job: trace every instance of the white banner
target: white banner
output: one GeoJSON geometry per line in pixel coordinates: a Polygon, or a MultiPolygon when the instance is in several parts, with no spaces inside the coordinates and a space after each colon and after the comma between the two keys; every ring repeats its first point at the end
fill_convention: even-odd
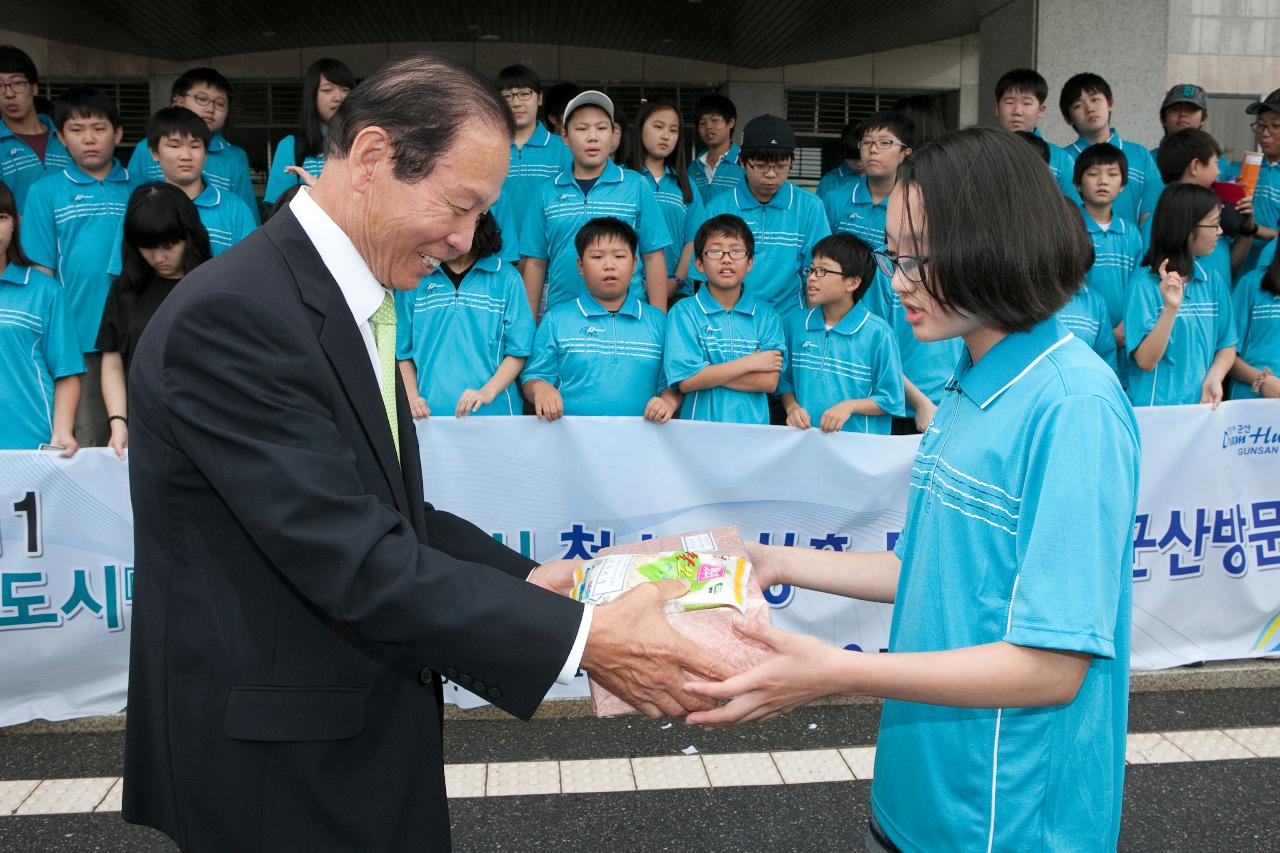
{"type": "MultiPolygon", "coordinates": [[[[418,425],[427,495],[436,506],[460,514],[536,560],[591,556],[602,547],[655,535],[733,524],[752,540],[840,550],[882,550],[891,546],[904,519],[908,474],[917,439],[677,421],[661,426],[624,418],[569,418],[549,424],[526,418],[433,418],[418,425]]],[[[1143,440],[1142,486],[1135,535],[1133,668],[1156,669],[1202,660],[1246,658],[1280,651],[1280,405],[1267,400],[1226,403],[1215,412],[1199,406],[1138,410],[1143,440]]],[[[105,450],[89,450],[68,461],[46,453],[0,451],[0,725],[118,711],[124,706],[133,567],[126,466],[105,450]]],[[[832,645],[877,652],[886,646],[892,608],[802,590],[770,589],[775,625],[816,635],[832,645]]],[[[551,696],[586,696],[581,678],[551,696]]],[[[450,685],[449,699],[467,707],[479,701],[450,685]]]]}

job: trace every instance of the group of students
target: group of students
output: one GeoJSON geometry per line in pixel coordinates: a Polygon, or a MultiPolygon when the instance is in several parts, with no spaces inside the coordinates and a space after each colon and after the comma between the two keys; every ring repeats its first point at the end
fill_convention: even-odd
{"type": "MultiPolygon", "coordinates": [[[[810,193],[789,181],[797,141],[786,119],[764,114],[746,123],[738,146],[736,107],[720,94],[701,98],[692,118],[704,150],[694,157],[683,133],[685,118],[672,100],[648,100],[626,130],[605,93],[570,90],[552,109],[534,70],[514,64],[495,80],[515,119],[508,176],[496,205],[480,219],[470,252],[441,266],[414,291],[396,294],[398,355],[413,415],[613,415],[697,419],[886,434],[924,431],[962,354],[960,340],[921,341],[891,281],[895,263],[919,272],[928,259],[895,258],[885,250],[886,206],[904,162],[940,131],[940,117],[909,102],[844,128],[844,160],[810,193]]],[[[20,415],[0,430],[0,447],[109,445],[122,455],[128,443],[125,385],[130,352],[165,295],[197,264],[238,242],[261,221],[245,153],[222,136],[234,89],[214,68],[192,68],[173,84],[171,105],[155,113],[126,170],[113,156],[122,134],[114,102],[97,88],[72,87],[48,117],[37,112],[38,72],[25,52],[0,46],[0,146],[0,249],[0,343],[13,367],[5,395],[20,401],[20,415]]],[[[1248,107],[1264,157],[1255,194],[1221,205],[1225,157],[1203,126],[1208,105],[1199,86],[1174,86],[1159,112],[1167,136],[1152,153],[1120,137],[1109,125],[1114,95],[1098,75],[1076,74],[1060,92],[1061,113],[1080,138],[1062,149],[1039,137],[1049,90],[1037,71],[1008,72],[996,86],[995,118],[1036,146],[1069,204],[1076,205],[1094,248],[1094,263],[1060,319],[1114,367],[1136,405],[1214,402],[1230,397],[1280,396],[1280,271],[1273,257],[1280,216],[1280,91],[1248,107]]],[[[301,128],[275,147],[263,202],[278,209],[323,171],[326,126],[357,81],[346,64],[322,58],[305,72],[301,128]]]]}

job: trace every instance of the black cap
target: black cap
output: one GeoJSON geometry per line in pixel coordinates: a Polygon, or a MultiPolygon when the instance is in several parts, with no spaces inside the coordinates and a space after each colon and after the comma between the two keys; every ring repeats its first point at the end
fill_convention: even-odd
{"type": "Polygon", "coordinates": [[[743,128],[742,150],[756,149],[793,151],[796,146],[794,131],[789,123],[782,117],[770,114],[755,117],[743,128]]]}
{"type": "Polygon", "coordinates": [[[1264,111],[1271,111],[1280,113],[1280,88],[1269,94],[1264,100],[1252,103],[1246,109],[1246,113],[1250,115],[1257,115],[1264,111]]]}

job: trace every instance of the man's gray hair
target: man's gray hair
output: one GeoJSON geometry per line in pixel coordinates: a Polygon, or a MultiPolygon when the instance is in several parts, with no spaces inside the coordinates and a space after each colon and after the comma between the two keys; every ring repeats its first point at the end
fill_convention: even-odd
{"type": "Polygon", "coordinates": [[[415,183],[429,176],[453,146],[460,127],[469,121],[487,123],[510,140],[515,130],[512,114],[491,82],[472,69],[444,56],[420,54],[387,62],[352,90],[330,122],[325,151],[327,157],[347,157],[357,134],[366,127],[377,126],[389,133],[393,147],[394,176],[405,183],[415,183]]]}

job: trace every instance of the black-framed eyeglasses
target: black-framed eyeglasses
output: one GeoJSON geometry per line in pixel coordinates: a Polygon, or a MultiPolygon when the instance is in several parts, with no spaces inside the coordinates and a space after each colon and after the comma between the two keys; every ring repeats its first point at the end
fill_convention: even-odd
{"type": "Polygon", "coordinates": [[[928,256],[921,256],[899,255],[887,250],[874,250],[873,256],[879,270],[887,277],[892,278],[897,270],[909,281],[918,284],[924,281],[924,266],[932,261],[928,256]]]}
{"type": "Polygon", "coordinates": [[[707,249],[703,251],[702,258],[712,260],[722,260],[726,255],[735,260],[741,260],[746,258],[748,255],[746,248],[737,247],[729,250],[719,249],[707,249]]]}
{"type": "Polygon", "coordinates": [[[30,88],[31,84],[29,80],[23,79],[0,83],[0,93],[10,91],[16,95],[24,93],[30,88]]]}
{"type": "Polygon", "coordinates": [[[897,140],[881,139],[864,139],[859,142],[859,147],[861,150],[876,151],[890,151],[895,147],[908,147],[903,143],[897,140]]]}
{"type": "Polygon", "coordinates": [[[1267,135],[1280,133],[1280,123],[1266,123],[1258,121],[1250,124],[1250,128],[1258,135],[1267,135]]]}
{"type": "Polygon", "coordinates": [[[812,276],[819,279],[825,278],[828,275],[835,275],[843,278],[846,274],[842,269],[832,269],[816,266],[807,266],[802,271],[806,278],[812,276]]]}
{"type": "Polygon", "coordinates": [[[747,161],[746,165],[754,172],[763,176],[768,176],[771,172],[775,175],[782,175],[788,172],[792,165],[790,160],[765,163],[757,161],[747,161]]]}
{"type": "Polygon", "coordinates": [[[203,92],[194,92],[188,96],[198,105],[202,107],[208,107],[212,105],[216,111],[227,111],[229,108],[229,102],[224,99],[214,98],[203,92]]]}
{"type": "Polygon", "coordinates": [[[536,94],[534,90],[530,89],[522,89],[518,90],[504,90],[501,95],[508,103],[517,102],[526,102],[532,99],[536,94]]]}

